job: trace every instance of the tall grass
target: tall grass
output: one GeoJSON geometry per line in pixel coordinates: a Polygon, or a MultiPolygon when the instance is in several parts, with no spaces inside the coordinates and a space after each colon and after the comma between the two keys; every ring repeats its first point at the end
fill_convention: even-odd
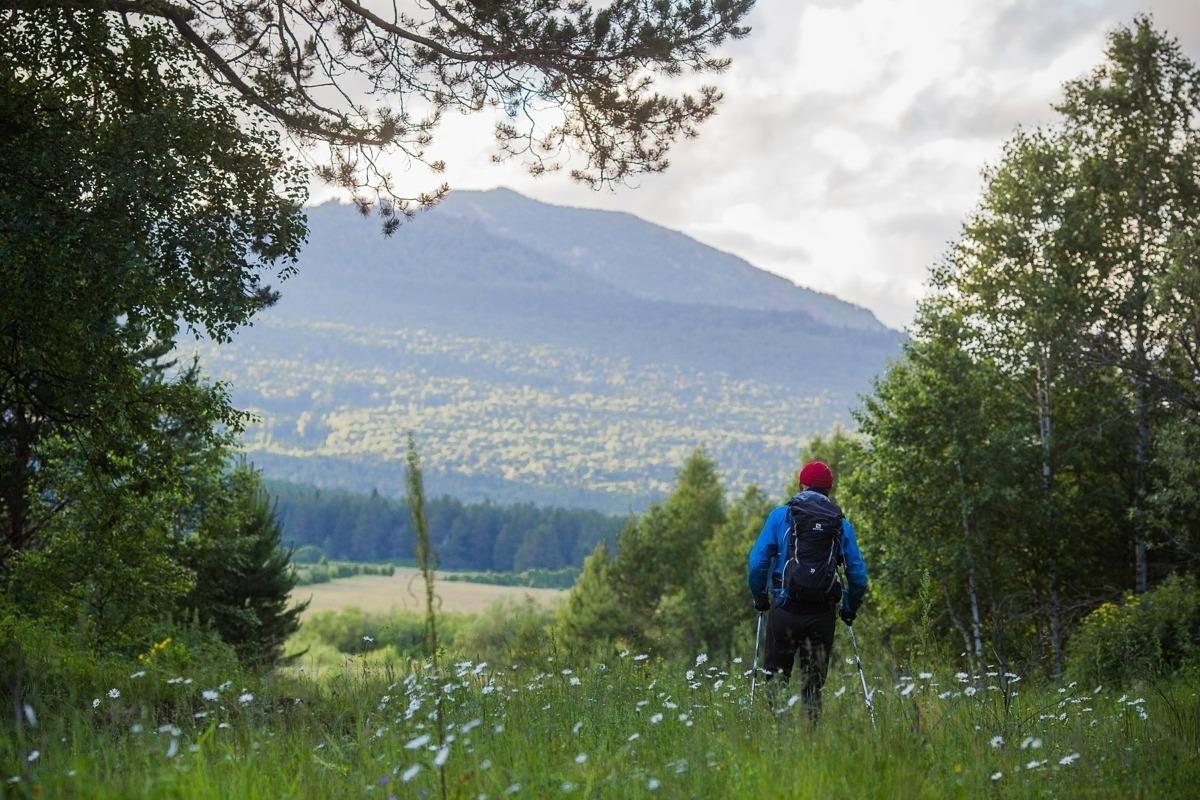
{"type": "Polygon", "coordinates": [[[429,531],[425,513],[425,502],[421,466],[413,435],[409,432],[407,438],[407,484],[406,499],[412,518],[416,539],[417,560],[426,589],[426,603],[425,616],[429,639],[428,643],[432,666],[434,715],[436,720],[437,738],[439,749],[435,761],[439,777],[440,797],[446,800],[445,762],[449,752],[445,749],[446,729],[444,715],[444,686],[440,662],[440,653],[437,632],[437,613],[434,602],[434,570],[429,531]]]}
{"type": "Polygon", "coordinates": [[[814,726],[788,690],[771,709],[761,693],[751,705],[745,662],[671,664],[629,653],[570,662],[551,656],[533,663],[499,666],[461,660],[440,673],[430,660],[401,665],[378,665],[320,680],[281,673],[254,682],[238,676],[168,674],[151,668],[143,676],[108,675],[108,683],[63,699],[54,708],[30,707],[37,727],[25,725],[22,739],[11,730],[0,739],[0,779],[20,777],[5,788],[14,796],[167,797],[416,797],[445,790],[448,797],[722,797],[787,796],[946,797],[951,796],[1190,797],[1200,777],[1196,755],[1197,681],[1193,676],[1145,687],[1138,694],[1068,684],[1029,687],[1019,680],[1006,712],[999,674],[957,675],[941,669],[893,679],[864,652],[880,728],[873,733],[847,652],[842,651],[831,670],[822,720],[814,726]]]}

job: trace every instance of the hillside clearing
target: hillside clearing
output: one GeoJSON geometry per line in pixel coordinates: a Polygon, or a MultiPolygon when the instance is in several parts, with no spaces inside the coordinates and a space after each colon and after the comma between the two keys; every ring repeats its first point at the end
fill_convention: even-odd
{"type": "MultiPolygon", "coordinates": [[[[419,570],[413,568],[397,567],[393,576],[364,575],[334,580],[326,583],[297,587],[291,595],[297,602],[312,598],[305,616],[324,611],[337,611],[354,606],[368,613],[380,614],[398,610],[421,611],[424,603],[424,592],[419,570]]],[[[478,613],[497,601],[508,599],[520,601],[527,597],[542,605],[550,605],[566,596],[564,590],[505,586],[455,581],[439,581],[434,592],[441,602],[441,610],[450,613],[478,613]]]]}

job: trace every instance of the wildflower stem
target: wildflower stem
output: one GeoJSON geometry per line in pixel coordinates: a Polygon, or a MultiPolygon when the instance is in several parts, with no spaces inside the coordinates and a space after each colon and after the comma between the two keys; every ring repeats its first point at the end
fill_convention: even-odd
{"type": "MultiPolygon", "coordinates": [[[[426,619],[433,672],[435,692],[435,709],[439,749],[445,745],[445,728],[443,708],[443,683],[440,667],[434,599],[434,574],[428,525],[425,514],[423,484],[420,461],[413,436],[409,431],[407,439],[407,501],[416,534],[418,564],[424,580],[426,592],[426,619]]],[[[445,800],[447,796],[444,761],[438,765],[441,799],[445,800]]]]}

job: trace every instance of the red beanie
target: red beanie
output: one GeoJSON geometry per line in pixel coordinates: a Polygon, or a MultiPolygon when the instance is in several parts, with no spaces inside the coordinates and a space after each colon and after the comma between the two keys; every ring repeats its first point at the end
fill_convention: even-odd
{"type": "Polygon", "coordinates": [[[833,484],[833,473],[828,465],[820,461],[812,461],[803,467],[798,476],[798,482],[803,485],[819,489],[830,490],[833,484]]]}

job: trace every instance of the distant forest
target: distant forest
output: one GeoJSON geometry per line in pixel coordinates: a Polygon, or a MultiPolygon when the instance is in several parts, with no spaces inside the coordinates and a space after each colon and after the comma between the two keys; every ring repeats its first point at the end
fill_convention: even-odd
{"type": "MultiPolygon", "coordinates": [[[[536,568],[551,569],[578,567],[601,539],[611,546],[625,522],[624,518],[587,510],[541,507],[530,503],[499,505],[491,502],[469,503],[446,496],[427,502],[427,513],[439,566],[446,569],[515,572],[536,568]]],[[[285,542],[295,547],[316,546],[327,558],[360,561],[408,560],[415,557],[413,532],[407,505],[374,493],[369,495],[323,489],[280,481],[266,481],[267,489],[276,502],[285,542]]]]}

